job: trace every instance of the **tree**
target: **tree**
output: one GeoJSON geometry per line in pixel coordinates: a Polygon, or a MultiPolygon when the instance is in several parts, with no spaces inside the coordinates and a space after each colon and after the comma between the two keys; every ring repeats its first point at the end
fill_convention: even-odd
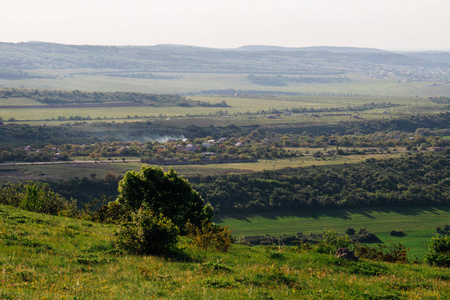
{"type": "Polygon", "coordinates": [[[182,233],[186,233],[186,224],[189,223],[197,227],[201,227],[206,222],[210,222],[213,214],[212,208],[209,204],[205,204],[200,195],[193,189],[188,181],[178,176],[171,167],[168,172],[164,172],[162,168],[154,166],[142,166],[141,172],[131,171],[127,172],[124,177],[119,183],[119,194],[117,201],[126,207],[131,211],[136,212],[142,207],[152,211],[156,214],[168,218],[179,228],[182,233]]]}

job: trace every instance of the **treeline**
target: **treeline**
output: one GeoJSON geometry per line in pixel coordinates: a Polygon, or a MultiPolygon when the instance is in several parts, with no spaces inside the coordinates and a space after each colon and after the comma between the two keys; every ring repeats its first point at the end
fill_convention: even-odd
{"type": "Polygon", "coordinates": [[[429,98],[430,100],[431,101],[438,104],[450,104],[450,97],[446,97],[442,96],[440,97],[431,97],[429,98]]]}
{"type": "Polygon", "coordinates": [[[350,79],[343,77],[327,77],[297,76],[293,76],[271,75],[252,75],[247,75],[247,80],[253,83],[258,85],[269,86],[285,86],[291,83],[337,83],[350,82],[350,79]]]}
{"type": "Polygon", "coordinates": [[[227,103],[210,103],[188,99],[179,95],[164,95],[130,92],[89,92],[77,90],[68,91],[62,90],[27,89],[8,88],[2,88],[0,91],[0,98],[29,98],[45,104],[62,104],[85,103],[123,102],[140,103],[151,106],[191,106],[214,107],[228,107],[227,103]]]}
{"type": "Polygon", "coordinates": [[[195,188],[202,194],[206,201],[211,203],[217,212],[224,213],[278,211],[329,208],[367,207],[380,206],[425,205],[450,204],[450,150],[437,154],[427,154],[419,153],[396,159],[381,160],[371,159],[360,165],[348,165],[331,167],[327,169],[311,168],[286,169],[278,171],[266,171],[249,175],[232,175],[216,177],[204,177],[192,179],[195,188]]]}
{"type": "Polygon", "coordinates": [[[23,71],[10,68],[0,68],[0,79],[11,80],[36,79],[34,78],[55,78],[53,77],[48,75],[46,76],[42,75],[32,74],[23,71]]]}

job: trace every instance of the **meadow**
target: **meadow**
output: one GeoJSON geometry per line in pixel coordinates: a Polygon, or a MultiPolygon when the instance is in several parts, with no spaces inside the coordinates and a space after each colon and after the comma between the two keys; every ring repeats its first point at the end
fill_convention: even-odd
{"type": "Polygon", "coordinates": [[[0,276],[0,297],[4,299],[45,299],[54,298],[89,299],[138,299],[147,298],[170,299],[321,299],[400,299],[410,298],[431,299],[445,299],[450,292],[449,280],[450,274],[449,269],[432,267],[422,264],[398,264],[365,260],[357,262],[347,261],[330,255],[306,251],[296,247],[252,247],[233,245],[230,251],[225,253],[197,248],[189,239],[182,237],[178,244],[182,250],[177,256],[167,257],[128,255],[114,246],[116,225],[105,225],[82,220],[33,213],[6,206],[0,206],[0,261],[2,268],[0,276]]]}

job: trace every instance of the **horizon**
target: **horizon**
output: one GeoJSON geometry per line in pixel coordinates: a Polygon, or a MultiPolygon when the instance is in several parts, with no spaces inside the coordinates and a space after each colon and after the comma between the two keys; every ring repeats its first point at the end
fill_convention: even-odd
{"type": "Polygon", "coordinates": [[[216,1],[196,0],[188,2],[177,0],[155,1],[149,2],[142,0],[89,0],[42,0],[38,2],[30,0],[6,0],[2,2],[3,16],[0,20],[0,27],[9,29],[2,32],[1,39],[7,42],[17,43],[23,41],[47,41],[53,43],[76,45],[128,45],[143,46],[164,44],[185,45],[221,49],[232,49],[246,45],[282,45],[282,47],[310,47],[318,45],[381,49],[389,51],[450,51],[450,39],[445,38],[445,33],[450,24],[446,13],[450,10],[450,2],[442,0],[400,0],[396,1],[382,0],[368,0],[363,2],[355,0],[345,0],[337,2],[332,0],[318,0],[313,2],[304,0],[274,0],[216,1]]]}
{"type": "Polygon", "coordinates": [[[84,44],[82,43],[78,44],[54,42],[49,41],[33,40],[28,41],[24,41],[12,42],[0,41],[0,43],[11,44],[27,44],[37,43],[52,44],[70,46],[88,46],[111,47],[152,47],[163,46],[186,47],[200,48],[222,50],[236,50],[247,47],[266,47],[270,48],[293,49],[321,48],[327,48],[360,49],[375,50],[391,52],[450,52],[450,49],[436,49],[438,50],[430,49],[419,49],[415,50],[407,49],[388,49],[368,47],[362,47],[349,45],[345,46],[320,45],[302,46],[288,46],[280,45],[258,44],[245,44],[240,46],[227,48],[222,48],[188,44],[182,44],[166,43],[142,45],[138,44],[84,44]]]}

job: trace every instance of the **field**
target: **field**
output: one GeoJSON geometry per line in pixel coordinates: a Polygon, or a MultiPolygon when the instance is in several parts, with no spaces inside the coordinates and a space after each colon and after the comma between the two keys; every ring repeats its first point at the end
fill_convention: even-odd
{"type": "Polygon", "coordinates": [[[264,86],[255,84],[247,80],[247,74],[193,73],[169,73],[178,79],[151,79],[112,77],[97,75],[83,75],[79,73],[87,70],[67,69],[69,70],[34,70],[42,74],[52,74],[60,77],[52,79],[1,80],[1,84],[11,87],[40,88],[49,89],[62,89],[71,90],[76,89],[90,91],[119,91],[159,93],[193,93],[212,89],[224,90],[232,88],[236,90],[255,90],[278,91],[308,93],[313,94],[336,93],[349,93],[372,96],[393,97],[402,96],[423,97],[447,95],[450,93],[450,84],[446,83],[435,85],[431,82],[398,82],[398,80],[368,78],[355,74],[346,75],[353,80],[347,83],[330,83],[326,84],[314,83],[291,83],[286,86],[264,86]]]}
{"type": "MultiPolygon", "coordinates": [[[[127,157],[124,163],[120,157],[114,158],[110,161],[106,159],[102,159],[97,163],[85,157],[81,158],[74,158],[75,163],[70,162],[50,163],[8,163],[0,164],[0,183],[5,183],[9,181],[41,180],[60,179],[64,179],[76,177],[88,177],[95,172],[97,178],[103,178],[106,173],[111,173],[117,176],[123,176],[125,172],[133,170],[139,171],[142,165],[138,158],[127,157]]],[[[315,158],[310,154],[289,159],[261,159],[256,162],[246,163],[226,163],[202,165],[180,165],[171,167],[180,175],[187,178],[194,176],[204,176],[208,175],[215,176],[220,175],[259,172],[266,170],[280,170],[286,168],[292,168],[318,166],[331,166],[336,165],[358,163],[370,158],[382,159],[401,156],[402,152],[391,152],[393,153],[339,156],[328,158],[324,157],[320,158],[315,158]]],[[[302,148],[297,148],[303,153],[324,150],[324,148],[316,148],[312,149],[302,148]]],[[[170,167],[165,165],[162,168],[167,170],[170,167]]]]}
{"type": "Polygon", "coordinates": [[[420,112],[435,113],[442,112],[443,106],[430,102],[428,98],[405,97],[324,97],[284,96],[270,97],[260,96],[256,97],[244,96],[231,97],[225,96],[197,96],[191,99],[209,103],[220,103],[224,100],[230,107],[221,108],[215,107],[171,107],[129,106],[119,107],[105,103],[103,107],[90,107],[81,105],[75,108],[69,106],[54,107],[42,104],[30,99],[10,98],[0,99],[1,113],[0,117],[6,121],[10,120],[35,126],[50,125],[56,126],[69,123],[80,122],[75,120],[69,120],[70,117],[79,117],[85,123],[99,122],[128,122],[150,120],[163,126],[170,127],[185,128],[191,125],[204,127],[211,126],[222,126],[235,125],[239,126],[274,125],[282,124],[296,126],[316,126],[322,124],[335,124],[341,122],[403,118],[420,112]],[[319,117],[297,113],[287,116],[282,116],[272,119],[265,116],[275,110],[283,112],[291,109],[313,109],[318,110],[319,117]],[[354,107],[372,103],[386,103],[394,106],[387,108],[377,108],[358,111],[346,111],[345,108],[354,107]],[[325,112],[331,108],[344,108],[342,112],[325,112]],[[351,118],[357,114],[359,119],[351,118]],[[10,108],[11,104],[18,108],[10,108]],[[390,113],[385,115],[386,110],[390,113]],[[24,108],[28,106],[33,108],[24,108]]]}
{"type": "Polygon", "coordinates": [[[353,228],[358,231],[362,227],[374,233],[387,245],[393,242],[399,242],[411,249],[408,253],[410,257],[416,256],[422,260],[431,237],[436,235],[436,227],[446,225],[450,219],[450,206],[428,207],[376,208],[341,210],[330,210],[278,213],[273,213],[249,215],[243,214],[216,216],[217,224],[229,226],[235,237],[250,235],[278,235],[289,234],[294,235],[298,232],[307,233],[322,233],[324,229],[335,230],[340,233],[345,233],[347,228],[353,228]],[[393,230],[404,231],[406,235],[402,237],[393,237],[388,234],[393,230]]]}
{"type": "Polygon", "coordinates": [[[435,268],[421,264],[396,264],[363,260],[357,262],[345,261],[330,255],[304,251],[294,248],[232,246],[231,250],[225,253],[196,248],[189,240],[183,237],[179,243],[183,250],[175,257],[142,256],[125,254],[113,246],[115,225],[105,225],[81,220],[38,214],[0,205],[0,247],[2,271],[0,275],[0,297],[6,299],[34,299],[57,298],[86,299],[138,299],[147,298],[170,299],[332,299],[340,298],[353,299],[387,298],[394,299],[417,298],[426,299],[444,299],[450,291],[448,283],[450,274],[446,268],[435,268]]]}

